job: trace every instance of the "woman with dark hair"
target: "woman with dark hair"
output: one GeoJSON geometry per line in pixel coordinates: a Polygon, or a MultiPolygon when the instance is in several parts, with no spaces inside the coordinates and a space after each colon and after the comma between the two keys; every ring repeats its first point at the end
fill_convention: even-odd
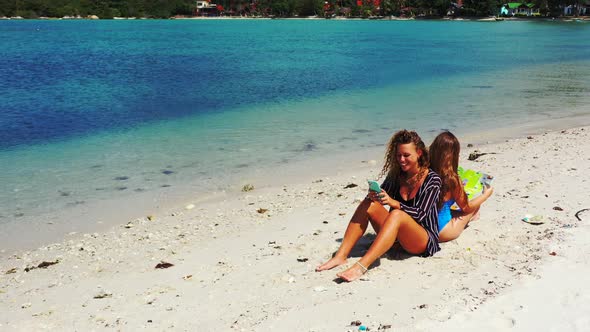
{"type": "Polygon", "coordinates": [[[457,172],[459,159],[460,148],[460,144],[457,138],[451,133],[447,131],[438,135],[434,140],[429,149],[430,159],[430,167],[442,178],[442,185],[440,197],[438,221],[439,223],[439,242],[446,242],[458,238],[469,222],[473,220],[477,220],[479,216],[479,207],[493,194],[493,188],[485,184],[482,194],[471,200],[468,199],[463,187],[462,182],[457,172]],[[451,211],[451,206],[456,203],[462,211],[451,211]]]}
{"type": "Polygon", "coordinates": [[[384,254],[397,240],[406,251],[416,255],[431,256],[439,250],[438,239],[437,206],[441,185],[440,177],[429,168],[428,152],[423,142],[417,133],[413,131],[402,130],[393,135],[389,143],[381,176],[387,175],[381,187],[381,192],[370,191],[366,198],[360,203],[350,221],[339,249],[330,260],[317,267],[316,271],[327,270],[346,263],[349,253],[365,232],[370,222],[377,235],[369,249],[361,259],[337,276],[346,281],[352,281],[363,275],[374,261],[384,254]],[[388,211],[383,205],[389,205],[388,211]]]}

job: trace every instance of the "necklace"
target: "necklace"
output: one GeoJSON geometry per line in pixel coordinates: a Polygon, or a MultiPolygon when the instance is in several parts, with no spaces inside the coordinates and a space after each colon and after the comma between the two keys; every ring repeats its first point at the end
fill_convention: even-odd
{"type": "Polygon", "coordinates": [[[411,177],[407,178],[406,179],[407,175],[406,175],[402,177],[403,183],[407,185],[409,189],[408,195],[410,195],[414,190],[417,184],[419,183],[423,176],[427,168],[421,167],[416,174],[412,175],[411,177]]]}

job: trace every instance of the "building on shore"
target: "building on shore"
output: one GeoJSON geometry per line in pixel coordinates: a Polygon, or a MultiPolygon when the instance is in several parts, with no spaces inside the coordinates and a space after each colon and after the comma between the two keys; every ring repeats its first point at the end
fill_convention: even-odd
{"type": "Polygon", "coordinates": [[[528,17],[535,16],[541,16],[539,6],[533,3],[528,3],[512,2],[503,5],[500,10],[500,16],[524,16],[528,17]]]}
{"type": "Polygon", "coordinates": [[[198,16],[218,16],[224,12],[224,10],[223,6],[212,3],[209,1],[196,1],[196,8],[195,15],[198,16]]]}
{"type": "Polygon", "coordinates": [[[580,1],[575,4],[569,5],[564,7],[563,15],[566,16],[583,16],[590,15],[590,1],[586,0],[588,1],[580,1]]]}

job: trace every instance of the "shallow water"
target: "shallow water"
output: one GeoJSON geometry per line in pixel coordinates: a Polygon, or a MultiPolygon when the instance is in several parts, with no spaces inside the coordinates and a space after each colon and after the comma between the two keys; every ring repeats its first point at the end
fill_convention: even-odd
{"type": "Polygon", "coordinates": [[[83,216],[77,223],[114,218],[99,208],[103,203],[141,216],[148,205],[154,210],[174,200],[188,200],[214,191],[237,190],[246,182],[258,184],[279,183],[294,172],[311,173],[315,168],[298,169],[292,165],[310,160],[327,165],[339,155],[364,151],[380,151],[392,132],[401,128],[417,129],[427,141],[443,128],[465,135],[492,129],[516,127],[526,123],[557,123],[563,119],[580,118],[581,126],[590,114],[590,45],[583,42],[590,31],[590,24],[517,22],[479,23],[473,22],[253,21],[0,21],[0,78],[0,127],[0,164],[4,167],[0,176],[0,228],[17,223],[71,222],[71,210],[83,216]]]}

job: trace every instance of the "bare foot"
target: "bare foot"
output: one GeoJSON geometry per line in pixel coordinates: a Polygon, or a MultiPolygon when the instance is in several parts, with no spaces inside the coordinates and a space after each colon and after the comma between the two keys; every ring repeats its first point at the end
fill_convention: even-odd
{"type": "Polygon", "coordinates": [[[348,259],[337,258],[339,257],[334,257],[329,260],[323,264],[322,264],[317,267],[316,267],[315,271],[318,272],[331,269],[337,266],[339,266],[346,263],[348,259]]]}
{"type": "Polygon", "coordinates": [[[476,221],[480,218],[480,214],[479,211],[477,211],[470,220],[470,222],[472,221],[476,221]]]}
{"type": "Polygon", "coordinates": [[[354,264],[349,268],[341,273],[337,274],[338,277],[348,282],[354,281],[355,280],[361,277],[365,272],[358,264],[354,264]]]}

